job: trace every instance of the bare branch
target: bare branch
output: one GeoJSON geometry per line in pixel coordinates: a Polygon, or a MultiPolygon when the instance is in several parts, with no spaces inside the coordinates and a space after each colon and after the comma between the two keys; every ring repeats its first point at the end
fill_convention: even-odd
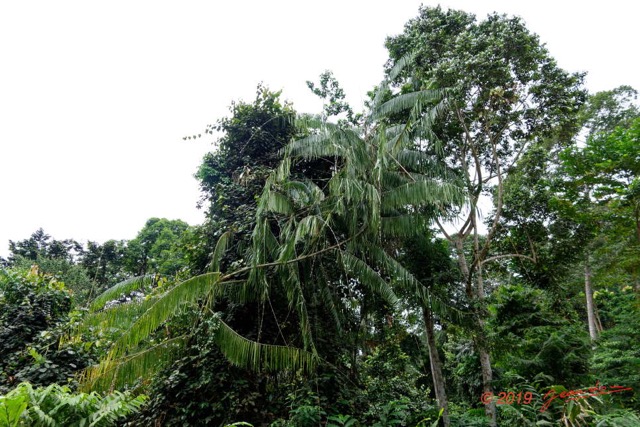
{"type": "Polygon", "coordinates": [[[536,259],[532,257],[526,255],[516,254],[506,254],[498,255],[487,258],[479,263],[480,265],[484,265],[486,263],[497,260],[507,258],[519,258],[526,259],[534,263],[536,263],[536,259]]]}

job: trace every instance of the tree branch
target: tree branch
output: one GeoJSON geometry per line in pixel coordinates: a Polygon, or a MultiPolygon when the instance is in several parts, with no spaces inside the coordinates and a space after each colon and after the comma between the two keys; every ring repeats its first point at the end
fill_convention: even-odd
{"type": "Polygon", "coordinates": [[[526,255],[516,254],[501,254],[503,255],[498,255],[487,258],[486,259],[479,262],[479,265],[483,265],[486,263],[497,260],[507,258],[521,258],[526,259],[534,263],[536,263],[536,259],[532,257],[526,255]]]}

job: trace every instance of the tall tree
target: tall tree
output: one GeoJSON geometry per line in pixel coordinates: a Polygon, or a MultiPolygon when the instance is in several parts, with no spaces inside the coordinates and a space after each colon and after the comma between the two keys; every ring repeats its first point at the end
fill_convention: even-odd
{"type": "Polygon", "coordinates": [[[44,258],[63,260],[73,263],[82,254],[83,248],[79,243],[71,239],[60,240],[52,239],[50,235],[46,234],[41,227],[32,234],[30,238],[18,242],[9,241],[9,248],[10,252],[9,261],[15,260],[18,256],[35,262],[39,257],[44,258]]]}
{"type": "Polygon", "coordinates": [[[632,87],[622,86],[613,90],[600,92],[591,96],[582,113],[586,140],[584,144],[575,144],[560,153],[560,164],[556,175],[559,182],[559,197],[566,209],[572,210],[574,219],[591,230],[591,240],[584,245],[584,282],[588,328],[593,342],[597,339],[600,328],[597,319],[597,312],[594,301],[593,264],[599,258],[619,260],[609,263],[609,269],[613,266],[620,267],[625,264],[632,269],[636,286],[639,280],[638,269],[640,265],[632,260],[636,257],[640,243],[640,164],[637,153],[640,142],[640,110],[634,103],[637,93],[632,87]],[[594,255],[603,246],[607,248],[602,258],[594,255]],[[616,246],[613,241],[621,242],[616,246]]]}
{"type": "Polygon", "coordinates": [[[182,245],[182,238],[189,229],[189,225],[183,221],[154,218],[150,218],[145,224],[136,237],[127,243],[124,258],[125,267],[131,273],[138,276],[147,274],[156,273],[166,275],[175,275],[186,266],[184,249],[182,245]]]}
{"type": "Polygon", "coordinates": [[[225,231],[234,232],[234,246],[231,251],[239,265],[245,265],[245,254],[254,224],[257,199],[269,174],[281,160],[280,150],[293,139],[297,131],[294,124],[295,112],[291,104],[281,101],[280,92],[274,92],[262,85],[258,85],[254,102],[233,102],[230,108],[231,116],[221,119],[215,124],[208,126],[205,132],[211,135],[222,134],[215,144],[216,149],[205,155],[195,177],[200,181],[202,196],[199,206],[208,208],[204,226],[196,231],[190,256],[192,269],[196,272],[205,271],[216,242],[225,231]]]}
{"type": "MultiPolygon", "coordinates": [[[[464,185],[469,201],[466,209],[443,211],[437,226],[455,248],[459,266],[466,283],[466,294],[476,310],[476,348],[479,353],[485,392],[492,392],[493,374],[489,354],[490,344],[486,339],[484,301],[486,293],[483,270],[486,263],[508,256],[524,257],[528,255],[491,253],[504,205],[504,181],[511,169],[532,144],[551,137],[558,143],[568,142],[576,130],[574,119],[585,96],[581,87],[582,75],[568,73],[559,68],[536,36],[528,31],[521,19],[494,14],[479,23],[473,15],[460,11],[422,7],[417,18],[408,21],[403,34],[387,39],[391,66],[408,54],[415,55],[415,65],[400,75],[396,82],[399,87],[410,88],[438,87],[449,88],[451,111],[434,130],[434,136],[425,142],[424,148],[455,171],[464,185]],[[479,238],[483,231],[480,212],[481,198],[489,196],[493,204],[492,221],[488,224],[485,239],[479,238]],[[444,222],[453,220],[460,225],[453,233],[444,222]],[[466,241],[471,241],[471,252],[465,253],[466,241]]],[[[492,426],[496,424],[496,409],[493,403],[485,407],[492,426]]]]}
{"type": "MultiPolygon", "coordinates": [[[[181,303],[225,297],[236,303],[258,302],[273,310],[270,299],[281,291],[298,324],[298,332],[289,340],[277,326],[284,345],[275,346],[264,343],[259,333],[253,342],[237,334],[219,317],[215,318],[217,340],[223,353],[234,363],[255,368],[309,368],[329,355],[318,352],[318,336],[324,335],[317,318],[332,318],[340,331],[339,306],[350,305],[343,293],[376,295],[392,307],[397,301],[391,282],[424,293],[424,288],[410,272],[402,267],[382,243],[385,236],[413,235],[425,226],[424,215],[410,213],[423,206],[451,203],[462,199],[457,188],[432,176],[423,155],[412,147],[412,130],[423,130],[431,127],[433,115],[422,117],[417,113],[430,102],[436,110],[442,109],[437,92],[424,91],[393,99],[375,107],[364,129],[345,128],[321,121],[307,120],[310,135],[289,145],[283,162],[268,178],[257,207],[257,216],[246,267],[231,264],[231,272],[221,273],[223,253],[230,243],[229,233],[224,233],[213,251],[210,272],[179,283],[154,301],[143,302],[142,315],[115,343],[106,362],[93,370],[89,379],[110,373],[109,367],[122,362],[131,368],[118,370],[126,377],[142,371],[149,358],[170,354],[169,349],[182,339],[174,338],[125,360],[116,360],[131,351],[164,321],[176,313],[181,303]],[[305,162],[326,156],[339,158],[338,168],[323,191],[311,180],[292,172],[297,161],[305,162]],[[412,106],[411,120],[402,125],[388,127],[376,120],[412,106]]],[[[133,281],[107,292],[95,302],[93,310],[101,309],[111,295],[139,286],[144,281],[133,281]]],[[[106,318],[112,323],[118,319],[119,307],[112,314],[95,312],[94,316],[106,318]]]]}
{"type": "Polygon", "coordinates": [[[82,266],[86,269],[88,276],[94,281],[98,288],[96,293],[92,297],[109,287],[127,278],[129,275],[125,268],[125,256],[127,248],[127,242],[124,240],[108,240],[102,244],[92,241],[88,241],[80,262],[82,266]]]}
{"type": "Polygon", "coordinates": [[[41,272],[54,275],[65,284],[72,292],[76,303],[85,302],[90,296],[93,283],[87,272],[80,263],[85,254],[84,247],[73,239],[57,240],[46,234],[41,227],[33,233],[30,238],[19,241],[10,241],[10,248],[9,265],[28,269],[34,264],[38,266],[41,272]]]}

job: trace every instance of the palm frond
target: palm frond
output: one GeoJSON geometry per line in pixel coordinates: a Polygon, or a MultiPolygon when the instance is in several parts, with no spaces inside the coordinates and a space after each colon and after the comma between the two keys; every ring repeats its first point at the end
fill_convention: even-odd
{"type": "Polygon", "coordinates": [[[311,330],[311,323],[309,319],[306,302],[300,280],[298,266],[293,263],[279,267],[279,275],[282,282],[285,286],[289,307],[295,309],[298,315],[300,326],[300,331],[305,349],[313,349],[315,348],[311,330]]]}
{"type": "Polygon", "coordinates": [[[83,390],[107,391],[116,388],[121,388],[126,385],[131,385],[141,378],[147,377],[160,369],[179,355],[179,351],[184,347],[187,341],[187,336],[180,336],[162,342],[133,354],[118,359],[106,358],[97,365],[87,368],[80,377],[80,382],[83,390]]]}
{"type": "Polygon", "coordinates": [[[278,192],[274,191],[266,191],[260,201],[261,206],[260,207],[260,212],[269,212],[278,213],[286,215],[293,213],[293,207],[291,201],[284,195],[278,192]]]}
{"type": "Polygon", "coordinates": [[[450,170],[449,170],[431,154],[423,151],[412,149],[404,149],[395,154],[395,158],[406,170],[418,173],[430,177],[442,177],[448,181],[454,177],[450,170]]]}
{"type": "Polygon", "coordinates": [[[332,318],[336,327],[338,332],[342,332],[343,315],[341,316],[334,301],[332,290],[330,289],[329,282],[325,277],[324,280],[319,281],[320,286],[319,293],[320,300],[324,309],[328,311],[332,318]]]}
{"type": "Polygon", "coordinates": [[[103,308],[105,304],[109,301],[116,299],[133,291],[141,289],[152,284],[155,278],[151,275],[146,275],[144,276],[140,276],[125,280],[111,287],[95,298],[90,307],[90,311],[97,311],[103,308]]]}
{"type": "Polygon", "coordinates": [[[323,129],[317,134],[313,134],[299,140],[294,141],[287,146],[287,154],[295,158],[297,157],[309,160],[314,160],[319,158],[345,155],[345,150],[338,144],[334,140],[331,134],[327,129],[323,129]]]}
{"type": "Polygon", "coordinates": [[[212,271],[220,271],[220,262],[224,254],[230,245],[233,237],[233,233],[231,231],[227,231],[221,235],[217,242],[211,257],[210,267],[209,270],[212,271]]]}
{"type": "Polygon", "coordinates": [[[381,275],[372,268],[364,261],[350,253],[345,251],[341,251],[340,255],[347,269],[348,274],[356,279],[364,286],[370,289],[377,294],[392,307],[397,305],[399,301],[392,288],[387,281],[382,278],[381,275]]]}
{"type": "Polygon", "coordinates": [[[107,309],[87,314],[73,332],[72,335],[78,337],[84,333],[89,331],[94,328],[99,328],[102,330],[108,330],[113,328],[122,329],[126,329],[143,313],[155,303],[157,296],[150,296],[140,301],[133,301],[116,305],[107,309]]]}
{"type": "Polygon", "coordinates": [[[317,237],[322,227],[323,223],[322,219],[315,215],[311,215],[304,218],[300,221],[298,223],[295,231],[294,242],[301,242],[310,237],[317,237]]]}
{"type": "MultiPolygon", "coordinates": [[[[437,145],[438,139],[433,132],[433,128],[437,118],[441,117],[444,113],[450,109],[450,104],[446,97],[425,111],[413,110],[411,119],[413,124],[413,132],[415,136],[427,139],[433,143],[432,147],[436,148],[436,152],[441,155],[444,154],[437,148],[442,148],[442,145],[438,144],[437,145]]],[[[445,94],[448,92],[442,89],[441,93],[445,94]]]]}
{"type": "Polygon", "coordinates": [[[427,231],[429,227],[429,222],[424,215],[417,214],[415,215],[386,216],[381,218],[381,231],[384,236],[389,237],[411,237],[427,231]]]}
{"type": "Polygon", "coordinates": [[[294,203],[300,204],[305,206],[313,203],[317,203],[323,200],[325,196],[322,190],[314,183],[310,181],[286,181],[281,184],[282,189],[286,191],[290,196],[294,203]]]}
{"type": "Polygon", "coordinates": [[[423,110],[441,100],[444,93],[442,90],[422,90],[398,95],[387,101],[381,105],[372,112],[372,120],[376,121],[388,116],[408,110],[423,111],[423,110]]]}
{"type": "Polygon", "coordinates": [[[220,294],[223,288],[219,286],[220,272],[212,272],[196,276],[177,285],[163,294],[137,319],[135,323],[116,340],[109,354],[113,360],[126,354],[130,349],[134,348],[142,341],[148,337],[164,322],[178,311],[183,304],[193,302],[210,294],[220,294]]]}
{"type": "Polygon", "coordinates": [[[464,199],[464,193],[459,187],[449,183],[445,183],[434,180],[423,180],[421,181],[407,183],[401,186],[392,189],[386,192],[383,197],[383,206],[385,209],[394,208],[399,208],[405,206],[417,206],[436,205],[456,203],[461,203],[464,199]]]}
{"type": "Polygon", "coordinates": [[[391,282],[398,285],[403,288],[407,289],[419,294],[423,291],[424,287],[422,283],[408,270],[399,262],[395,258],[391,256],[379,246],[372,245],[365,248],[367,254],[375,264],[385,271],[390,278],[391,282]]]}
{"type": "Polygon", "coordinates": [[[262,369],[271,370],[286,370],[294,372],[301,370],[305,372],[311,372],[316,368],[317,357],[313,354],[299,348],[258,343],[242,336],[235,331],[224,322],[220,320],[220,324],[216,336],[216,340],[222,352],[229,361],[235,365],[257,371],[262,369]]]}
{"type": "Polygon", "coordinates": [[[404,69],[415,60],[415,58],[417,55],[417,50],[405,55],[399,59],[388,73],[389,77],[388,77],[391,81],[395,80],[404,69]]]}

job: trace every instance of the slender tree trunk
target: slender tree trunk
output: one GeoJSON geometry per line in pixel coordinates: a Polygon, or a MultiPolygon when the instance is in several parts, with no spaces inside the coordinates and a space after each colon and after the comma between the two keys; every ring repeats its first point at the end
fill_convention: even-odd
{"type": "Polygon", "coordinates": [[[455,247],[458,264],[461,271],[462,275],[466,282],[465,287],[465,292],[468,298],[472,300],[473,296],[471,289],[469,279],[470,274],[468,265],[465,257],[464,248],[464,243],[463,239],[458,235],[453,242],[455,247]]]}
{"type": "MultiPolygon", "coordinates": [[[[476,341],[476,347],[479,354],[480,360],[483,383],[483,392],[493,394],[493,387],[492,385],[493,381],[492,370],[489,352],[487,351],[485,342],[486,338],[484,331],[482,331],[476,341]]],[[[496,404],[493,399],[491,402],[485,405],[485,413],[489,419],[491,427],[497,427],[497,417],[496,404]]],[[[481,323],[485,323],[482,320],[481,323]]]]}
{"type": "MultiPolygon", "coordinates": [[[[487,349],[487,342],[485,330],[484,314],[477,307],[475,316],[476,328],[476,336],[474,339],[474,344],[479,354],[480,360],[483,383],[483,392],[493,394],[493,381],[492,370],[489,353],[487,349]]],[[[485,297],[483,280],[482,269],[478,268],[476,274],[475,290],[471,285],[472,281],[472,273],[470,269],[465,256],[463,247],[464,243],[462,238],[459,235],[454,241],[458,263],[461,271],[466,281],[466,293],[469,299],[476,302],[481,307],[485,297]]],[[[485,405],[485,412],[490,421],[490,427],[497,427],[497,411],[495,401],[492,400],[490,403],[485,405]]],[[[477,241],[473,244],[477,245],[477,241]]]]}
{"type": "Polygon", "coordinates": [[[597,329],[598,334],[602,333],[603,329],[603,327],[600,319],[599,314],[597,307],[598,306],[594,306],[595,316],[596,323],[597,329]]]}
{"type": "Polygon", "coordinates": [[[639,243],[640,241],[640,209],[638,208],[637,207],[634,211],[635,216],[636,230],[636,237],[639,243]]]}
{"type": "MultiPolygon", "coordinates": [[[[476,309],[477,329],[476,347],[479,354],[483,383],[483,392],[493,394],[493,381],[492,368],[487,343],[487,339],[485,329],[484,301],[485,297],[484,288],[482,266],[477,268],[476,279],[476,286],[475,293],[476,300],[479,305],[476,309]]],[[[497,427],[497,410],[495,401],[493,399],[490,403],[485,405],[485,413],[489,419],[491,427],[497,427]]]]}
{"type": "Polygon", "coordinates": [[[444,427],[449,427],[450,423],[448,413],[448,404],[445,387],[444,376],[442,370],[442,363],[440,359],[435,340],[433,320],[432,314],[429,308],[425,305],[423,308],[423,316],[425,325],[425,329],[429,354],[430,364],[435,394],[439,409],[443,409],[442,419],[444,427]]]}
{"type": "Polygon", "coordinates": [[[591,270],[589,260],[589,255],[587,254],[585,265],[585,286],[586,304],[588,320],[588,324],[590,336],[592,341],[596,340],[598,336],[595,314],[593,296],[593,292],[591,280],[591,270]]]}

